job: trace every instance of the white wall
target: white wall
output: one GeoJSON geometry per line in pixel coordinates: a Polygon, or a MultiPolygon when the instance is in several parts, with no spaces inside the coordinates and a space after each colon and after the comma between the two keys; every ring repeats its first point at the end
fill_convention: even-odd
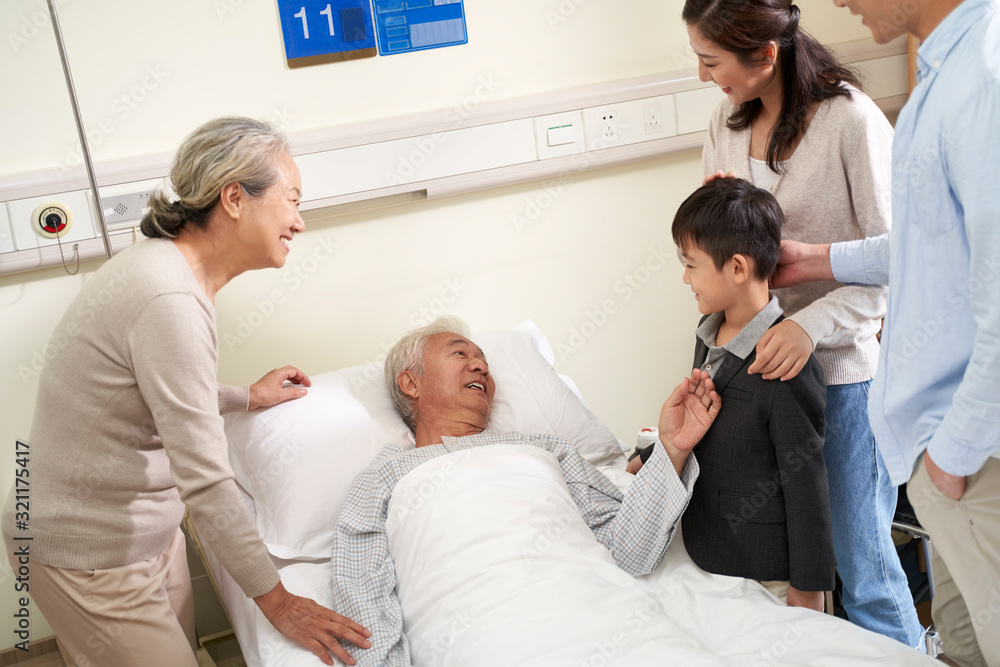
{"type": "MultiPolygon", "coordinates": [[[[680,15],[682,1],[514,0],[466,3],[469,45],[290,70],[286,68],[276,3],[272,0],[173,0],[168,3],[58,0],[60,18],[94,158],[97,162],[173,150],[186,133],[210,117],[231,113],[274,119],[292,132],[456,106],[474,91],[481,77],[500,83],[494,99],[521,97],[532,93],[686,68],[694,64],[680,15]]],[[[0,80],[19,93],[0,106],[0,131],[5,133],[0,175],[64,165],[78,145],[52,36],[41,0],[5,0],[0,5],[0,25],[12,27],[0,49],[0,80]],[[22,94],[43,81],[42,94],[22,94]]],[[[803,5],[803,24],[829,43],[865,38],[869,33],[855,18],[824,0],[811,0],[803,5]]]]}
{"type": "MultiPolygon", "coordinates": [[[[591,407],[622,439],[631,442],[638,428],[655,422],[661,401],[690,366],[697,311],[672,256],[668,227],[677,206],[700,182],[700,154],[689,153],[552,180],[334,218],[321,211],[307,213],[307,231],[296,239],[286,269],[242,275],[221,292],[216,303],[221,341],[220,380],[247,383],[278,364],[293,363],[314,374],[373,359],[423,315],[445,306],[480,330],[508,327],[533,318],[559,349],[557,369],[575,378],[591,407]],[[662,251],[667,264],[647,274],[646,261],[662,251]],[[282,299],[272,311],[266,302],[277,289],[282,299]],[[518,229],[515,214],[535,222],[518,229]],[[612,314],[594,315],[610,300],[612,314]],[[628,292],[626,275],[642,288],[628,292]]],[[[97,162],[171,150],[188,131],[210,117],[228,112],[277,119],[291,132],[420,110],[446,110],[468,96],[481,75],[501,81],[498,97],[517,97],[539,91],[656,73],[692,65],[685,31],[679,20],[681,1],[514,0],[466,3],[470,45],[289,71],[284,66],[274,0],[179,0],[167,3],[60,0],[61,16],[87,127],[101,139],[93,148],[97,162]],[[162,78],[123,119],[119,101],[146,77],[150,68],[162,78]],[[115,129],[101,133],[100,123],[108,118],[115,129]]],[[[99,264],[91,261],[73,278],[59,268],[0,278],[0,453],[0,490],[6,492],[13,475],[14,440],[28,438],[37,385],[33,364],[41,360],[48,338],[65,309],[99,264]]],[[[75,140],[54,43],[44,28],[22,43],[8,36],[0,48],[0,81],[20,89],[43,82],[41,95],[0,95],[0,176],[64,165],[75,140]]],[[[868,30],[830,2],[802,3],[805,23],[827,44],[865,38],[868,30]]],[[[0,647],[13,645],[14,582],[4,559],[0,559],[0,620],[0,647]]],[[[4,0],[0,5],[0,23],[16,34],[42,10],[40,0],[4,0]]],[[[51,631],[37,613],[32,619],[32,638],[43,638],[51,631]]]]}

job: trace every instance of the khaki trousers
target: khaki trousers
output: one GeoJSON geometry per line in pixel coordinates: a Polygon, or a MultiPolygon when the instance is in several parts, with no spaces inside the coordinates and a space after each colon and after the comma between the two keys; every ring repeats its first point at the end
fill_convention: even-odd
{"type": "Polygon", "coordinates": [[[775,581],[759,581],[763,586],[776,597],[784,601],[788,600],[787,599],[790,586],[790,581],[783,581],[777,580],[775,581]]]}
{"type": "Polygon", "coordinates": [[[67,655],[79,667],[196,667],[193,599],[183,534],[179,528],[166,550],[156,558],[125,566],[102,570],[80,570],[57,568],[30,561],[29,594],[54,630],[67,655]]]}
{"type": "MultiPolygon", "coordinates": [[[[784,581],[776,580],[774,581],[759,581],[765,588],[775,596],[787,604],[787,598],[790,588],[790,581],[784,581]]],[[[824,613],[834,615],[832,591],[826,591],[824,597],[824,613]]]]}
{"type": "Polygon", "coordinates": [[[979,472],[967,478],[967,489],[960,501],[953,501],[938,490],[931,481],[922,457],[907,487],[908,496],[922,525],[931,536],[933,551],[931,566],[935,590],[932,606],[932,615],[947,656],[963,666],[1000,667],[1000,459],[991,457],[979,472]]]}

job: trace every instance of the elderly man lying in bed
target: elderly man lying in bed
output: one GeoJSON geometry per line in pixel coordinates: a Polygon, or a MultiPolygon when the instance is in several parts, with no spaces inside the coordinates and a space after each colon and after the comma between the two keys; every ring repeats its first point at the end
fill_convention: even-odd
{"type": "MultiPolygon", "coordinates": [[[[333,585],[337,609],[372,630],[370,650],[346,647],[362,665],[411,665],[410,649],[403,627],[393,556],[404,558],[413,554],[390,554],[392,530],[386,527],[396,483],[420,466],[444,455],[457,455],[457,462],[436,472],[439,480],[467,461],[482,447],[507,447],[513,455],[511,466],[524,465],[528,477],[543,458],[557,466],[583,520],[621,569],[634,577],[652,572],[660,563],[688,501],[699,469],[690,453],[719,412],[720,399],[707,375],[696,370],[692,380],[685,379],[663,405],[659,426],[662,440],[625,493],[577,453],[572,444],[549,435],[491,433],[486,429],[496,386],[481,349],[467,338],[462,321],[446,318],[406,335],[389,353],[385,368],[386,381],[399,411],[415,436],[416,449],[388,444],[356,481],[342,511],[333,550],[333,585]]],[[[500,471],[487,469],[485,479],[491,482],[500,471]]],[[[455,628],[461,629],[462,616],[456,612],[455,628]]],[[[469,558],[469,548],[457,555],[469,558]]],[[[530,560],[532,549],[523,555],[530,560]]],[[[433,492],[434,484],[423,487],[433,492]]]]}

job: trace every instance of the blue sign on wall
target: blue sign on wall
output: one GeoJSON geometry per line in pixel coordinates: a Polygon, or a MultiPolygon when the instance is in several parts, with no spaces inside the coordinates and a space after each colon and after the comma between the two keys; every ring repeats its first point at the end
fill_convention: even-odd
{"type": "Polygon", "coordinates": [[[278,0],[278,4],[287,60],[375,48],[376,40],[369,0],[278,0]]]}
{"type": "Polygon", "coordinates": [[[373,0],[378,38],[378,49],[380,56],[468,43],[463,0],[373,0]]]}

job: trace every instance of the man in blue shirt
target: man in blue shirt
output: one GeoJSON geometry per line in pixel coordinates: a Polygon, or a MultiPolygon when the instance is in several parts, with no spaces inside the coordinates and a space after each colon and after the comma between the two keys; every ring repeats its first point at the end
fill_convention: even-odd
{"type": "Polygon", "coordinates": [[[893,156],[893,220],[891,250],[888,236],[823,246],[784,243],[774,287],[819,280],[890,285],[890,297],[882,336],[878,371],[869,396],[870,421],[883,458],[895,485],[908,482],[908,493],[922,524],[932,535],[936,551],[932,564],[936,588],[933,614],[948,655],[963,664],[1000,666],[1000,391],[1000,175],[1000,0],[833,0],[860,15],[879,43],[908,32],[919,38],[918,84],[896,122],[893,156]]]}

